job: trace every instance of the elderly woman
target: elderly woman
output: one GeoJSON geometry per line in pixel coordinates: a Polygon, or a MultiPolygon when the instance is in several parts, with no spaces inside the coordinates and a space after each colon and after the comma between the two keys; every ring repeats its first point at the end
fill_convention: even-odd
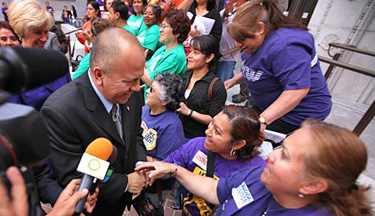
{"type": "Polygon", "coordinates": [[[17,47],[20,45],[20,41],[13,29],[8,22],[4,21],[0,21],[0,47],[7,47],[5,46],[13,47],[17,47]]]}
{"type": "Polygon", "coordinates": [[[146,84],[145,89],[146,91],[149,85],[150,86],[154,79],[154,75],[157,73],[161,73],[167,71],[171,73],[177,74],[181,74],[185,72],[186,66],[186,61],[185,52],[182,43],[185,41],[190,30],[190,23],[188,18],[182,10],[177,10],[173,9],[168,11],[163,14],[162,19],[162,23],[160,29],[160,37],[159,41],[164,45],[155,52],[150,60],[146,62],[146,66],[144,74],[142,77],[142,81],[146,84]]]}
{"type": "Polygon", "coordinates": [[[191,51],[188,57],[188,71],[183,75],[186,85],[185,94],[186,102],[179,104],[182,106],[177,110],[180,114],[180,118],[184,126],[185,137],[189,139],[200,136],[204,136],[207,126],[212,120],[212,118],[220,112],[225,103],[227,94],[222,81],[218,79],[214,73],[217,64],[220,57],[218,40],[212,36],[207,35],[194,38],[191,43],[191,51]]]}
{"type": "Polygon", "coordinates": [[[242,73],[225,82],[225,87],[229,88],[243,79],[246,83],[256,106],[259,107],[263,130],[265,128],[283,133],[289,133],[297,129],[304,120],[311,118],[323,120],[329,115],[332,106],[330,93],[320,67],[315,48],[313,35],[308,32],[305,26],[283,15],[274,1],[270,0],[261,0],[256,2],[248,2],[238,10],[232,22],[228,27],[228,31],[237,42],[242,51],[242,73]]]}
{"type": "MultiPolygon", "coordinates": [[[[48,31],[54,23],[54,20],[49,12],[36,0],[16,0],[11,3],[8,11],[10,24],[18,36],[22,41],[22,46],[25,48],[42,48],[43,50],[48,38],[48,31]]],[[[20,94],[16,97],[12,97],[11,102],[23,104],[31,106],[40,111],[40,109],[46,99],[56,90],[67,83],[71,80],[68,70],[66,75],[60,78],[55,81],[29,91],[20,94]]]]}
{"type": "MultiPolygon", "coordinates": [[[[167,157],[164,161],[170,163],[174,163],[196,174],[205,175],[209,173],[214,179],[225,178],[232,172],[255,166],[265,165],[265,161],[258,156],[259,153],[257,149],[261,144],[264,136],[260,129],[260,124],[257,113],[249,107],[232,106],[226,106],[222,112],[215,116],[210,125],[206,131],[206,137],[194,138],[167,157]],[[210,166],[214,169],[210,172],[210,166]]],[[[186,215],[209,215],[213,209],[214,205],[204,201],[201,196],[187,188],[190,191],[183,194],[184,199],[183,210],[186,215]]]]}
{"type": "Polygon", "coordinates": [[[267,166],[257,166],[233,173],[225,179],[216,180],[196,175],[179,166],[172,164],[157,162],[142,165],[136,168],[137,171],[147,168],[157,169],[147,175],[153,179],[161,174],[172,173],[190,191],[215,204],[221,204],[216,215],[271,215],[275,216],[288,215],[308,215],[347,216],[358,215],[369,216],[373,213],[366,194],[366,188],[356,184],[357,178],[366,167],[367,159],[367,151],[363,142],[353,133],[340,127],[318,121],[307,121],[296,131],[284,140],[282,147],[269,155],[269,162],[267,166]]]}
{"type": "Polygon", "coordinates": [[[144,106],[142,112],[142,123],[144,142],[147,152],[147,161],[163,160],[171,153],[184,143],[184,134],[182,124],[175,111],[179,107],[179,103],[183,100],[183,89],[184,87],[182,79],[178,75],[166,73],[166,74],[159,73],[155,75],[155,79],[152,85],[148,90],[146,100],[145,102],[147,106],[144,106]]]}
{"type": "Polygon", "coordinates": [[[100,15],[100,8],[99,4],[95,1],[89,1],[87,5],[87,9],[86,14],[89,20],[83,25],[82,29],[82,33],[78,33],[76,34],[78,41],[84,45],[85,47],[85,52],[86,54],[90,52],[90,48],[91,48],[93,44],[89,41],[87,40],[90,34],[91,24],[92,26],[92,21],[99,17],[100,15]]]}

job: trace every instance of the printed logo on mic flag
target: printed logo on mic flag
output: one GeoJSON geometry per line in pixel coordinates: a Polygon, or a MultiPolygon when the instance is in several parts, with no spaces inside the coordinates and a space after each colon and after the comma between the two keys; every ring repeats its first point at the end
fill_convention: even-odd
{"type": "Polygon", "coordinates": [[[86,153],[84,153],[79,164],[76,170],[82,173],[87,174],[93,177],[103,180],[106,175],[107,171],[109,167],[110,163],[106,161],[86,153]]]}

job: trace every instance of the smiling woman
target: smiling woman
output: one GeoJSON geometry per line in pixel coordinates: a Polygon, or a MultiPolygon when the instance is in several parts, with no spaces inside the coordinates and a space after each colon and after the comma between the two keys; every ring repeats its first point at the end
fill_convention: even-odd
{"type": "Polygon", "coordinates": [[[136,168],[136,170],[149,169],[156,169],[149,173],[148,177],[152,179],[168,173],[174,173],[178,181],[190,191],[203,199],[215,204],[221,204],[216,215],[221,216],[246,216],[250,215],[273,216],[305,215],[314,216],[351,216],[355,215],[368,216],[372,215],[372,211],[368,196],[368,188],[356,184],[357,179],[366,167],[367,159],[367,151],[364,143],[354,134],[348,130],[334,125],[318,121],[307,121],[296,131],[285,139],[283,147],[269,154],[269,162],[267,166],[263,164],[232,173],[228,176],[217,181],[209,178],[196,175],[179,166],[166,163],[146,163],[136,168]]]}
{"type": "MultiPolygon", "coordinates": [[[[255,111],[248,107],[243,107],[231,105],[224,107],[224,110],[214,117],[205,133],[207,137],[200,137],[191,140],[167,157],[164,161],[170,163],[175,163],[196,174],[207,175],[209,163],[214,163],[213,175],[213,179],[217,179],[228,176],[232,172],[255,166],[264,165],[265,161],[258,156],[259,153],[257,149],[261,144],[264,136],[260,129],[260,123],[257,115],[255,111]],[[210,159],[212,152],[214,160],[210,159]]],[[[183,210],[186,215],[209,215],[215,206],[210,203],[205,201],[194,193],[195,192],[183,192],[184,199],[183,210]]]]}
{"type": "MultiPolygon", "coordinates": [[[[39,48],[44,49],[44,46],[48,38],[48,31],[54,23],[54,20],[51,15],[44,6],[42,6],[37,0],[14,0],[11,4],[8,11],[10,24],[16,33],[22,40],[22,46],[26,48],[39,48]]],[[[9,102],[18,103],[34,107],[35,109],[40,110],[45,100],[56,90],[67,83],[71,80],[69,71],[67,71],[66,75],[50,83],[48,83],[42,86],[20,94],[15,94],[10,98],[9,102]]]]}
{"type": "Polygon", "coordinates": [[[16,47],[20,45],[20,42],[18,37],[9,23],[5,21],[1,21],[0,24],[0,47],[10,46],[11,47],[16,47]]]}

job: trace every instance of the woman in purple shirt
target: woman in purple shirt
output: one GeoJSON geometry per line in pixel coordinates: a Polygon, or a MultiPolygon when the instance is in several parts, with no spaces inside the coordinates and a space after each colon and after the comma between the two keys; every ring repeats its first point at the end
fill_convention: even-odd
{"type": "Polygon", "coordinates": [[[353,133],[346,129],[319,121],[310,120],[303,123],[301,128],[296,131],[285,139],[281,148],[273,152],[268,156],[269,162],[267,166],[263,165],[232,173],[229,177],[217,180],[196,175],[177,165],[166,163],[152,163],[144,164],[136,168],[137,172],[143,169],[151,169],[147,176],[152,180],[156,177],[166,173],[173,174],[180,183],[193,193],[212,203],[221,205],[218,209],[217,215],[223,215],[228,216],[232,215],[279,216],[295,215],[322,216],[350,216],[357,215],[368,216],[372,215],[372,210],[366,193],[368,188],[356,184],[357,178],[366,169],[367,157],[367,151],[363,142],[353,133]]]}
{"type": "Polygon", "coordinates": [[[260,1],[249,2],[242,6],[236,13],[232,22],[228,27],[229,34],[237,41],[237,45],[242,51],[242,72],[224,83],[227,89],[242,81],[246,83],[256,106],[259,110],[263,129],[267,127],[267,129],[283,133],[289,133],[300,127],[301,123],[305,120],[311,118],[323,120],[329,115],[332,106],[330,93],[325,79],[322,74],[314,43],[313,35],[307,31],[307,27],[296,21],[284,16],[278,7],[276,1],[268,0],[258,0],[260,1]]]}
{"type": "MultiPolygon", "coordinates": [[[[170,163],[174,163],[185,168],[191,172],[201,175],[207,175],[210,166],[213,165],[212,176],[214,179],[225,178],[233,172],[245,169],[255,166],[265,165],[265,161],[258,156],[260,152],[256,149],[261,145],[264,136],[260,129],[260,123],[258,119],[258,115],[250,107],[231,106],[224,107],[223,111],[214,117],[212,121],[209,125],[206,131],[206,137],[200,137],[192,139],[168,156],[164,161],[170,163]],[[210,155],[215,159],[210,162],[210,155]]],[[[192,191],[188,192],[183,192],[183,210],[186,215],[210,215],[215,206],[209,202],[205,202],[201,197],[192,191]]]]}

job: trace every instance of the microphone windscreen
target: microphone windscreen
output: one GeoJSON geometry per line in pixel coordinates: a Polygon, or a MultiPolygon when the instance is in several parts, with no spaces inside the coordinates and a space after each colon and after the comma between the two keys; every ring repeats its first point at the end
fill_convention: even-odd
{"type": "Polygon", "coordinates": [[[107,161],[110,157],[113,151],[114,146],[113,145],[108,139],[104,138],[97,138],[89,144],[89,145],[86,149],[85,153],[89,154],[93,156],[101,159],[107,161]]]}

